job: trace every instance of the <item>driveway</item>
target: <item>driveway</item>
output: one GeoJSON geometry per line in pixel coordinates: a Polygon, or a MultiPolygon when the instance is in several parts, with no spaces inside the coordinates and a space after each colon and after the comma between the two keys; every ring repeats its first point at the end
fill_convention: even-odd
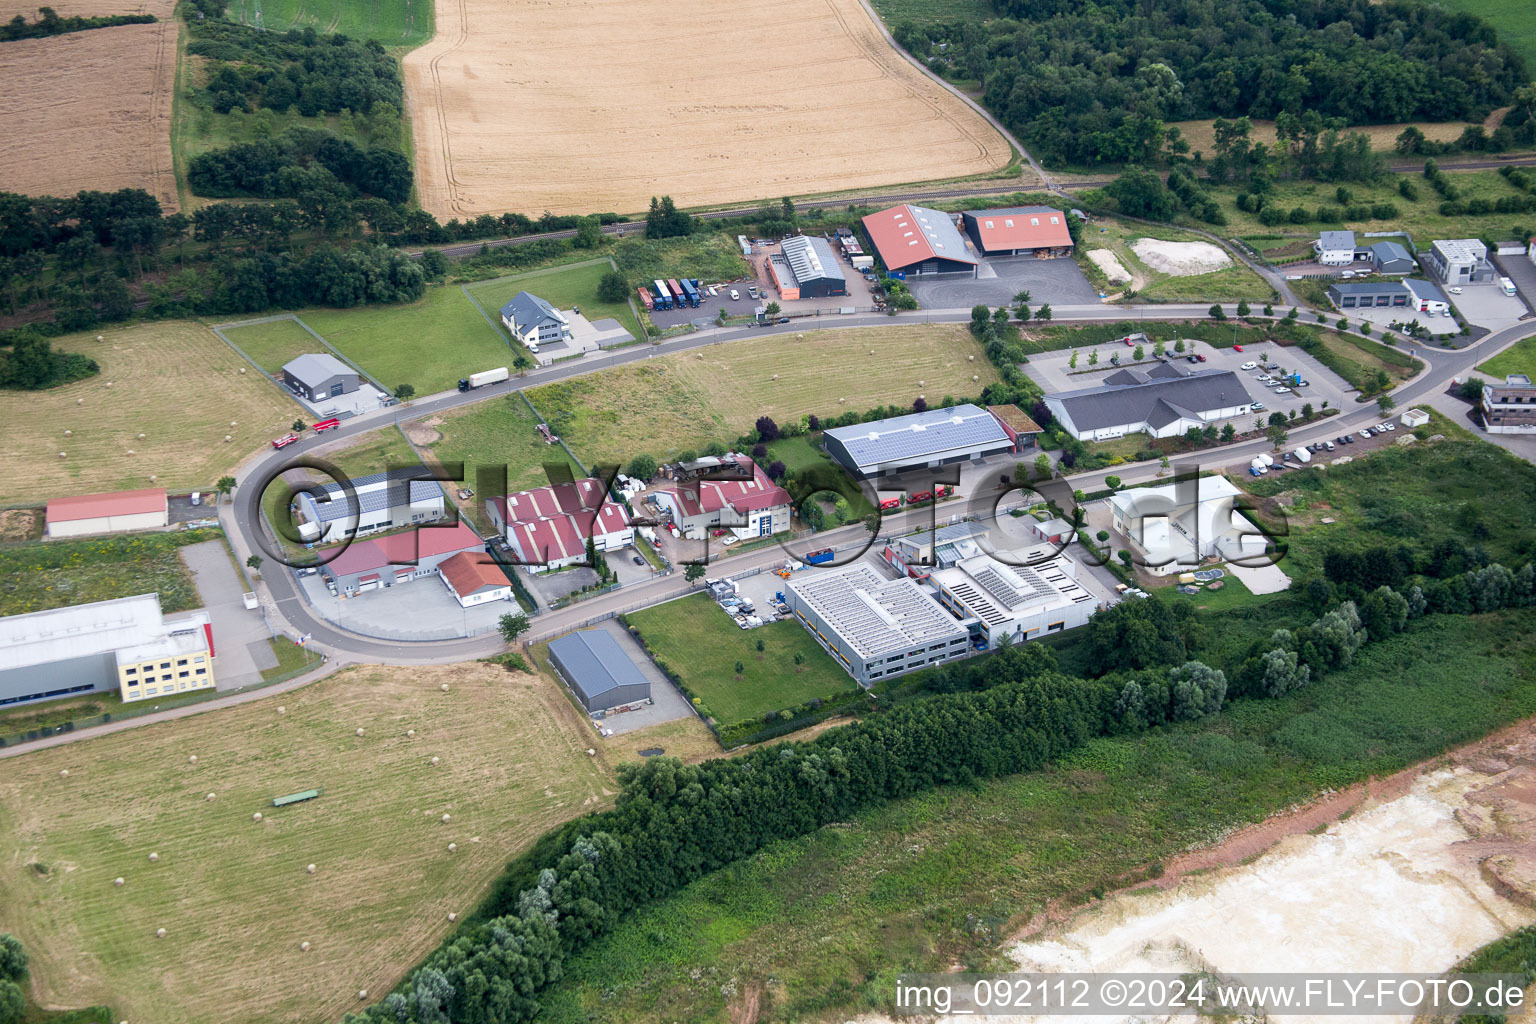
{"type": "Polygon", "coordinates": [[[977,277],[953,276],[930,278],[909,277],[906,284],[924,309],[953,309],[983,304],[993,306],[1012,304],[1014,296],[1021,290],[1031,291],[1031,308],[1047,303],[1057,306],[1067,304],[1089,304],[1099,301],[1099,293],[1088,281],[1076,263],[1070,258],[1042,259],[1030,257],[983,258],[977,277]]]}
{"type": "Polygon", "coordinates": [[[262,670],[277,667],[278,660],[269,643],[270,634],[261,611],[244,607],[245,580],[238,573],[223,540],[211,540],[180,548],[181,557],[193,575],[197,590],[211,621],[216,655],[215,674],[216,690],[229,690],[260,683],[262,670]]]}
{"type": "Polygon", "coordinates": [[[590,628],[605,630],[615,637],[624,652],[640,670],[650,684],[652,703],[630,711],[612,713],[595,720],[599,728],[617,734],[628,733],[667,722],[692,716],[694,712],[686,697],[671,683],[646,654],[638,641],[617,620],[608,620],[590,628]]]}
{"type": "Polygon", "coordinates": [[[1529,312],[1525,303],[1519,296],[1508,296],[1495,282],[1463,285],[1460,295],[1448,294],[1447,297],[1469,323],[1495,330],[1513,325],[1529,312]]]}
{"type": "Polygon", "coordinates": [[[439,575],[434,574],[381,589],[358,593],[347,599],[330,594],[320,575],[297,578],[309,607],[328,621],[350,632],[379,639],[407,641],[447,640],[493,633],[502,614],[519,611],[515,602],[497,600],[463,609],[450,593],[439,575]]]}
{"type": "Polygon", "coordinates": [[[1536,310],[1536,265],[1528,255],[1496,256],[1491,257],[1501,274],[1510,278],[1516,285],[1526,305],[1536,310]]]}

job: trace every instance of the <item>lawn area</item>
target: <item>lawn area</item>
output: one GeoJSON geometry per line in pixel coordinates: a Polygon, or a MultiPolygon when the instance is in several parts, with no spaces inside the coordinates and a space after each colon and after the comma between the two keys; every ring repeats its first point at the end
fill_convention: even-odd
{"type": "Polygon", "coordinates": [[[337,451],[325,453],[320,457],[334,464],[343,472],[353,479],[382,472],[391,467],[420,465],[422,461],[399,430],[387,427],[369,434],[361,443],[337,451]]]}
{"type": "Polygon", "coordinates": [[[387,47],[413,48],[431,38],[434,26],[432,0],[385,0],[362,4],[332,0],[233,0],[228,11],[230,19],[244,24],[262,27],[271,32],[284,32],[293,28],[311,28],[320,33],[338,33],[355,39],[376,40],[387,47]]]}
{"type": "Polygon", "coordinates": [[[1045,770],[917,795],[798,839],[780,842],[637,912],[564,964],[564,978],[541,996],[541,1019],[563,1024],[599,1019],[690,1024],[738,1019],[745,993],[760,1001],[758,1021],[837,1020],[889,1012],[892,984],[900,971],[993,970],[999,945],[1049,906],[1074,905],[1138,876],[1156,875],[1163,860],[1333,788],[1410,765],[1536,711],[1536,612],[1524,610],[1485,616],[1430,618],[1388,641],[1366,647],[1352,666],[1282,700],[1239,702],[1213,718],[1135,736],[1094,740],[1045,770]]]}
{"type": "Polygon", "coordinates": [[[161,594],[162,609],[167,613],[199,607],[200,603],[192,577],[178,555],[179,547],[222,536],[216,529],[173,532],[156,532],[56,541],[39,541],[0,547],[0,615],[11,615],[88,603],[153,592],[161,594]]]}
{"type": "Polygon", "coordinates": [[[1372,341],[1347,334],[1324,330],[1320,332],[1320,347],[1308,350],[1314,357],[1358,389],[1362,388],[1380,372],[1385,372],[1394,385],[1413,376],[1421,364],[1407,354],[1372,341]]]}
{"type": "Polygon", "coordinates": [[[325,353],[325,348],[294,319],[286,318],[266,323],[221,329],[228,339],[265,370],[278,377],[284,365],[300,355],[307,353],[325,353]]]}
{"type": "Polygon", "coordinates": [[[613,269],[606,259],[579,265],[556,267],[465,286],[493,317],[497,317],[499,309],[518,293],[526,290],[544,299],[560,310],[580,307],[583,316],[592,322],[606,317],[616,319],[637,339],[644,337],[628,302],[608,303],[598,299],[597,286],[603,275],[613,269]]]}
{"type": "MultiPolygon", "coordinates": [[[[1345,186],[1352,194],[1351,205],[1391,203],[1399,210],[1396,219],[1351,221],[1335,224],[1312,223],[1271,227],[1262,226],[1255,214],[1236,209],[1235,195],[1244,189],[1236,185],[1208,186],[1230,222],[1221,230],[1224,236],[1272,235],[1287,232],[1306,233],[1313,238],[1324,228],[1363,231],[1399,231],[1410,236],[1421,251],[1435,238],[1485,237],[1502,238],[1513,236],[1515,227],[1528,228],[1532,223],[1531,213],[1445,216],[1438,212],[1442,199],[1419,173],[1384,175],[1378,183],[1350,183],[1345,186]],[[1398,182],[1406,177],[1417,191],[1417,200],[1408,200],[1398,193],[1398,182]]],[[[1284,180],[1276,182],[1268,201],[1287,211],[1299,205],[1311,211],[1322,205],[1337,206],[1336,184],[1311,181],[1284,180]]],[[[1481,197],[1492,201],[1520,193],[1494,170],[1459,172],[1447,161],[1442,167],[1461,194],[1461,202],[1481,197]]]]}
{"type": "Polygon", "coordinates": [[[815,466],[832,464],[830,457],[818,447],[817,443],[808,434],[795,437],[778,439],[768,445],[768,457],[770,461],[782,461],[785,465],[788,473],[793,474],[815,466]]]}
{"type": "Polygon", "coordinates": [[[102,331],[68,335],[52,340],[55,349],[83,353],[100,363],[99,375],[43,392],[0,391],[0,418],[15,425],[0,440],[0,461],[8,471],[0,485],[0,504],[18,504],[61,496],[158,486],[176,491],[205,490],[252,451],[265,445],[303,411],[204,326],[184,321],[164,321],[102,331]]]}
{"type": "Polygon", "coordinates": [[[85,740],[11,759],[0,777],[0,833],[6,840],[0,871],[0,926],[19,935],[31,957],[32,995],[40,1005],[112,1004],[116,1019],[185,1022],[259,1021],[288,1024],[338,1019],[356,1005],[360,988],[382,994],[453,929],[447,914],[471,911],[510,857],[545,830],[607,802],[614,783],[605,764],[584,754],[593,734],[551,683],[536,676],[475,663],[440,667],[354,667],[304,689],[170,723],[85,740]],[[325,790],[320,799],[277,810],[270,798],[314,787],[325,790]]]}
{"type": "Polygon", "coordinates": [[[974,397],[997,375],[964,325],[946,324],[828,330],[708,347],[530,389],[528,397],[584,461],[624,461],[647,449],[660,460],[716,441],[729,444],[766,414],[782,424],[809,414],[828,415],[893,403],[906,405],[922,394],[934,405],[944,396],[974,397]]]}
{"type": "Polygon", "coordinates": [[[350,360],[381,381],[390,391],[403,382],[413,385],[419,398],[456,388],[458,380],[476,371],[511,365],[515,355],[506,339],[490,324],[456,286],[430,287],[422,300],[408,304],[371,306],[345,310],[313,309],[300,313],[305,322],[350,360]]]}
{"type": "Polygon", "coordinates": [[[1477,366],[1476,370],[1501,383],[1506,376],[1512,374],[1524,374],[1536,379],[1536,337],[1528,337],[1521,340],[1498,355],[1477,366]]]}
{"type": "Polygon", "coordinates": [[[678,675],[692,696],[702,701],[701,711],[714,718],[721,727],[758,718],[769,712],[787,709],[815,698],[827,699],[853,691],[856,684],[798,623],[786,619],[751,630],[742,630],[704,594],[697,594],[627,615],[628,620],[657,659],[678,675]],[[802,667],[792,663],[796,652],[805,656],[802,667]],[[744,669],[739,680],[733,666],[739,660],[744,669]],[[763,640],[766,649],[760,654],[754,649],[757,641],[763,640]]]}
{"type": "Polygon", "coordinates": [[[1205,302],[1247,300],[1260,303],[1267,301],[1272,293],[1271,287],[1245,266],[1235,261],[1229,267],[1209,273],[1187,276],[1176,276],[1154,270],[1137,256],[1131,245],[1142,237],[1177,242],[1206,242],[1201,237],[1173,228],[1159,227],[1150,231],[1142,225],[1122,222],[1112,217],[1101,216],[1085,227],[1078,261],[1091,281],[1102,288],[1117,289],[1109,287],[1103,275],[1086,255],[1089,250],[1107,248],[1114,252],[1124,267],[1134,276],[1138,299],[1163,302],[1194,301],[1205,302]]]}

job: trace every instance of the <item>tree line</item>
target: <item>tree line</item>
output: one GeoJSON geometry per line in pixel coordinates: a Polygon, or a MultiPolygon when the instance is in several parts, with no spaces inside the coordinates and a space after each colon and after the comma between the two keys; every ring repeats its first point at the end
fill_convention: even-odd
{"type": "Polygon", "coordinates": [[[241,197],[296,198],[332,197],[337,201],[348,201],[360,195],[371,195],[397,206],[408,201],[414,179],[408,159],[396,150],[380,147],[365,149],[327,132],[295,127],[276,139],[264,139],[198,154],[188,164],[187,181],[194,194],[219,198],[241,197]]]}
{"type": "Polygon", "coordinates": [[[221,4],[217,16],[189,20],[188,53],[206,58],[207,83],[198,91],[197,100],[219,113],[264,108],[282,112],[293,108],[306,117],[350,111],[367,115],[377,103],[391,103],[398,111],[403,105],[403,87],[397,63],[377,41],[360,42],[340,34],[323,35],[310,28],[271,33],[223,20],[221,4]]]}
{"type": "Polygon", "coordinates": [[[897,42],[941,75],[983,83],[985,105],[1047,162],[1071,163],[1147,163],[1158,157],[1168,139],[1166,122],[1201,118],[1246,116],[1267,119],[1310,113],[1355,124],[1482,119],[1530,81],[1522,60],[1478,17],[1425,4],[1363,0],[1299,0],[1280,9],[1262,0],[1174,0],[1150,6],[1133,0],[1096,0],[1088,5],[1049,0],[993,0],[998,19],[897,25],[897,42]]]}
{"type": "Polygon", "coordinates": [[[17,14],[8,22],[0,26],[0,42],[34,38],[41,38],[81,31],[122,25],[155,23],[158,19],[148,14],[110,15],[86,17],[78,16],[60,17],[52,7],[45,6],[38,8],[38,17],[29,23],[22,14],[17,14]]]}

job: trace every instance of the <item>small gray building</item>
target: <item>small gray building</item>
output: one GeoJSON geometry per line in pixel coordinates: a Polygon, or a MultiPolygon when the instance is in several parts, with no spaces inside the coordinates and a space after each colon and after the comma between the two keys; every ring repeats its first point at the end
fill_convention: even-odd
{"type": "Polygon", "coordinates": [[[1496,275],[1496,270],[1488,259],[1487,246],[1478,239],[1436,239],[1424,254],[1424,265],[1426,270],[1443,283],[1450,285],[1462,285],[1492,281],[1496,275]]]}
{"type": "Polygon", "coordinates": [[[1334,307],[1341,310],[1375,308],[1409,308],[1414,305],[1412,294],[1407,286],[1400,281],[1382,282],[1340,282],[1329,285],[1327,295],[1334,307]]]}
{"type": "Polygon", "coordinates": [[[1371,262],[1376,272],[1381,274],[1404,275],[1415,272],[1416,266],[1414,258],[1404,246],[1394,241],[1381,241],[1370,246],[1371,262]]]}
{"type": "Polygon", "coordinates": [[[593,713],[650,699],[650,684],[640,669],[622,648],[618,640],[604,628],[577,631],[551,642],[548,649],[551,665],[585,708],[593,713]]]}
{"type": "Polygon", "coordinates": [[[282,367],[282,382],[300,398],[313,402],[317,402],[358,391],[360,380],[359,374],[336,357],[326,353],[307,353],[297,357],[282,367]]]}

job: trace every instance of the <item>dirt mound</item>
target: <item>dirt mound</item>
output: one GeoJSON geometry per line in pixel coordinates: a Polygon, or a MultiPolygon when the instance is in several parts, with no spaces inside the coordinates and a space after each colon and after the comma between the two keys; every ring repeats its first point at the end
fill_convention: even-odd
{"type": "Polygon", "coordinates": [[[41,513],[35,509],[0,510],[0,541],[23,541],[33,539],[39,534],[38,526],[41,513]]]}
{"type": "Polygon", "coordinates": [[[1106,249],[1094,249],[1087,252],[1088,257],[1106,276],[1110,282],[1116,284],[1132,282],[1132,276],[1112,250],[1106,249]]]}
{"type": "Polygon", "coordinates": [[[402,425],[402,429],[411,443],[418,446],[431,446],[442,439],[442,434],[437,428],[444,422],[441,416],[434,415],[423,419],[410,422],[402,425]]]}
{"type": "Polygon", "coordinates": [[[1217,246],[1206,242],[1175,242],[1141,237],[1132,243],[1132,249],[1141,260],[1154,270],[1174,276],[1194,276],[1220,270],[1232,264],[1226,253],[1217,246]]]}

